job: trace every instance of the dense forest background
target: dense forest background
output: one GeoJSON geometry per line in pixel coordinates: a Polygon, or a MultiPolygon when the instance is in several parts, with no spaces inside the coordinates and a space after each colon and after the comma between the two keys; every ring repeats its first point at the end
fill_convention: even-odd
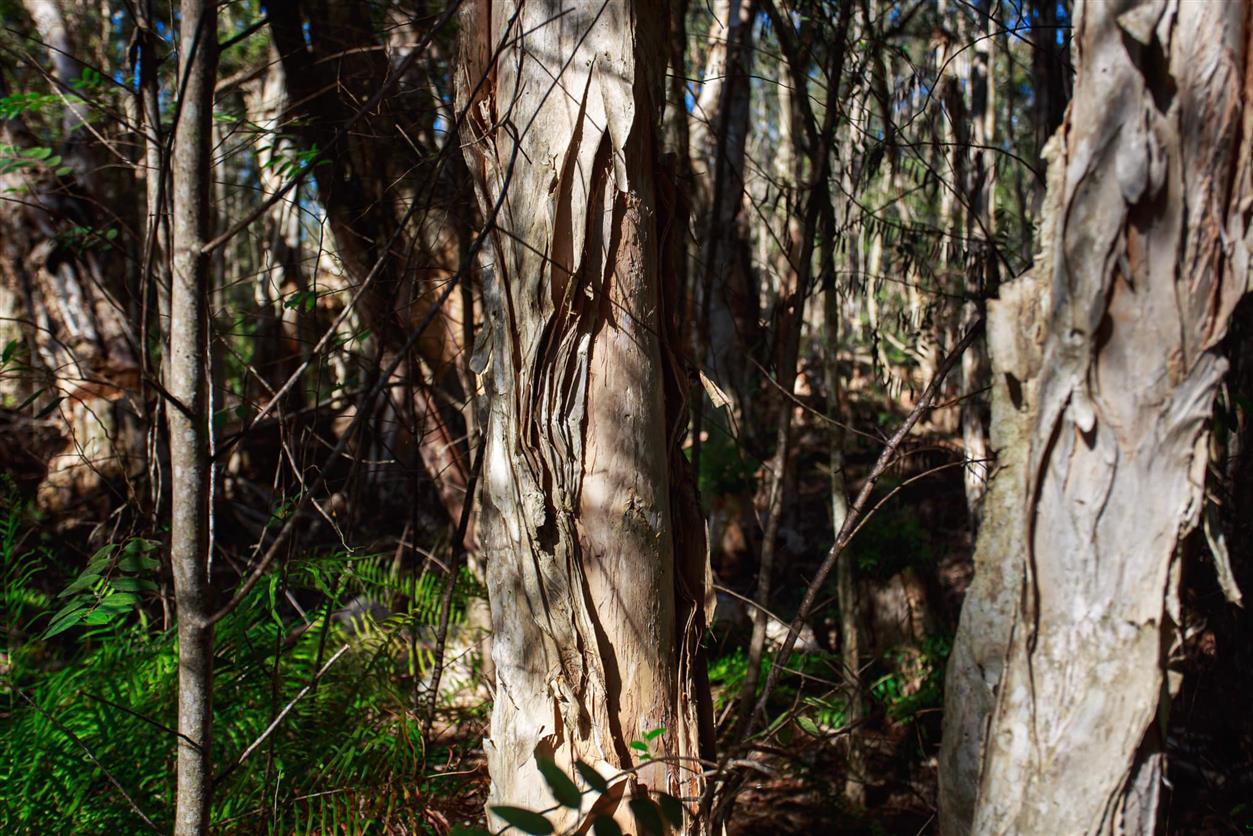
{"type": "Polygon", "coordinates": [[[300,833],[584,832],[815,833],[1026,832],[1070,832],[1059,809],[1098,810],[1092,832],[1232,833],[1253,827],[1252,626],[1240,598],[1251,577],[1253,322],[1247,287],[1253,15],[1242,1],[774,0],[432,5],[406,0],[0,0],[0,829],[7,833],[257,832],[300,833]],[[1021,661],[1040,704],[1026,721],[1009,702],[1021,661]],[[1012,737],[1029,724],[1039,755],[1021,760],[1012,737]]]}

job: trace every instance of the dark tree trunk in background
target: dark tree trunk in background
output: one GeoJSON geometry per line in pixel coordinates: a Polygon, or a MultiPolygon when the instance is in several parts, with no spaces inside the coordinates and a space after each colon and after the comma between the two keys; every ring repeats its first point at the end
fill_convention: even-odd
{"type": "Polygon", "coordinates": [[[1033,95],[1037,141],[1040,148],[1062,123],[1072,87],[1072,68],[1070,60],[1071,31],[1069,25],[1073,0],[1031,0],[1030,7],[1032,16],[1031,27],[1033,95]]]}
{"type": "MultiPolygon", "coordinates": [[[[456,268],[459,202],[473,199],[446,166],[437,165],[430,126],[435,111],[414,78],[425,81],[415,61],[400,79],[385,50],[387,33],[378,33],[367,4],[326,2],[322,0],[273,0],[269,20],[286,83],[291,135],[305,150],[333,148],[312,172],[341,261],[362,294],[358,310],[381,348],[380,365],[387,366],[418,323],[425,319],[433,302],[456,268]],[[394,83],[397,90],[363,115],[357,113],[382,83],[394,83]]],[[[433,391],[440,388],[461,395],[456,356],[466,349],[456,319],[474,316],[456,295],[445,302],[421,334],[408,369],[419,370],[418,356],[431,370],[430,380],[420,373],[408,376],[413,402],[385,422],[397,429],[409,422],[420,464],[434,483],[452,522],[459,518],[469,472],[457,442],[460,417],[454,409],[441,409],[433,391]]],[[[395,441],[383,440],[384,452],[365,453],[362,458],[388,458],[395,441]]],[[[415,24],[411,38],[423,34],[415,24]]]]}
{"type": "MultiPolygon", "coordinates": [[[[746,208],[746,153],[751,121],[754,22],[757,4],[751,0],[731,0],[714,4],[708,43],[709,51],[700,96],[690,115],[689,147],[693,173],[692,196],[695,229],[699,231],[694,274],[700,282],[694,287],[701,346],[698,359],[703,371],[731,397],[729,408],[737,419],[738,429],[757,435],[752,407],[756,374],[750,359],[759,354],[763,339],[758,319],[758,288],[751,257],[749,230],[742,213],[746,208]]],[[[699,465],[699,453],[692,459],[699,465]]]]}

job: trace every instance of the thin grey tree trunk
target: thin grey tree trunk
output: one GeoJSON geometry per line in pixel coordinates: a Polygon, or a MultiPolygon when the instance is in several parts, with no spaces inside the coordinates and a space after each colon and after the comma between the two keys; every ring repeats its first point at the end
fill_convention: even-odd
{"type": "Polygon", "coordinates": [[[212,786],[212,680],[213,638],[209,568],[210,487],[208,389],[209,259],[201,250],[209,237],[210,149],[214,81],[217,63],[217,7],[209,0],[184,0],[180,3],[179,74],[184,90],[176,124],[171,167],[173,190],[173,254],[167,391],[178,402],[167,407],[172,481],[171,554],[178,622],[179,660],[177,788],[174,832],[180,836],[207,833],[212,786]]]}
{"type": "MultiPolygon", "coordinates": [[[[993,290],[999,274],[999,257],[996,240],[995,193],[996,132],[995,35],[990,2],[980,13],[983,18],[974,50],[974,64],[969,85],[973,145],[968,152],[969,204],[966,227],[967,246],[965,292],[969,297],[961,308],[960,319],[963,332],[985,316],[985,295],[993,290]]],[[[983,500],[987,489],[990,453],[987,434],[987,388],[989,375],[986,342],[978,339],[962,357],[960,424],[966,464],[963,475],[969,513],[976,526],[981,517],[983,500]]]]}
{"type": "MultiPolygon", "coordinates": [[[[865,764],[858,726],[864,715],[860,673],[861,636],[859,626],[860,603],[856,582],[855,561],[852,555],[846,555],[836,565],[836,583],[840,624],[839,630],[842,671],[848,694],[845,722],[850,728],[846,741],[847,772],[844,782],[844,799],[859,809],[865,804],[865,764]]],[[[842,421],[843,382],[840,377],[839,360],[840,324],[839,281],[834,279],[824,291],[826,360],[824,367],[824,383],[828,401],[827,413],[836,422],[842,421]]],[[[833,537],[838,537],[846,522],[849,512],[848,490],[844,472],[845,462],[845,433],[842,424],[832,423],[828,428],[831,505],[833,537]]],[[[849,254],[855,260],[857,246],[852,242],[849,254]]],[[[857,261],[852,261],[854,275],[857,261]]]]}
{"type": "MultiPolygon", "coordinates": [[[[824,379],[828,415],[835,421],[828,426],[832,530],[833,539],[838,537],[851,510],[844,468],[846,461],[846,432],[842,422],[845,385],[839,363],[840,336],[844,314],[841,303],[841,291],[863,289],[868,297],[874,294],[871,278],[863,275],[863,238],[856,216],[860,209],[857,201],[865,148],[865,98],[868,92],[854,74],[847,109],[849,124],[839,151],[841,184],[836,202],[836,213],[847,241],[844,253],[845,272],[835,272],[833,264],[824,291],[825,356],[824,379]]],[[[866,779],[864,746],[860,727],[866,711],[861,674],[861,609],[855,558],[850,552],[840,559],[835,570],[839,617],[839,638],[842,673],[847,695],[845,722],[850,731],[845,737],[847,771],[844,780],[844,800],[856,809],[864,807],[866,779]]],[[[824,229],[824,259],[834,259],[838,229],[824,229]]]]}
{"type": "Polygon", "coordinates": [[[1077,73],[1071,109],[1047,153],[1051,163],[1036,266],[1026,277],[1003,285],[999,300],[989,303],[989,344],[994,373],[992,445],[1001,452],[975,554],[976,571],[949,666],[940,784],[942,826],[946,833],[1142,833],[1156,830],[1164,760],[1164,725],[1174,684],[1165,667],[1179,621],[1177,542],[1196,525],[1202,505],[1212,404],[1227,363],[1216,352],[1234,306],[1247,288],[1253,177],[1253,82],[1249,62],[1249,7],[1244,3],[1124,2],[1077,3],[1074,33],[1077,73]]]}

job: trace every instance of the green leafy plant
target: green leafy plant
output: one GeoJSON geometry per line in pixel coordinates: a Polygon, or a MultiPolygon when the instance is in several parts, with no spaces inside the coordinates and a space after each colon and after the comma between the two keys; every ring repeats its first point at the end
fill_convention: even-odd
{"type": "Polygon", "coordinates": [[[28,114],[41,112],[48,109],[59,108],[66,105],[82,105],[86,102],[79,96],[71,94],[63,96],[56,94],[43,94],[31,92],[20,92],[0,97],[0,119],[9,120],[16,119],[28,114]]]}
{"type": "Polygon", "coordinates": [[[70,82],[70,86],[74,89],[81,91],[91,91],[99,88],[106,82],[101,73],[90,67],[83,67],[80,77],[70,82]]]}
{"type": "Polygon", "coordinates": [[[872,696],[885,706],[888,715],[893,721],[902,722],[912,720],[920,711],[942,707],[943,700],[944,671],[952,646],[951,640],[941,636],[932,636],[924,640],[921,645],[898,648],[888,653],[886,662],[894,669],[874,680],[870,688],[872,696]]]}
{"type": "Polygon", "coordinates": [[[23,633],[32,617],[47,607],[48,597],[33,586],[33,579],[43,569],[44,559],[40,551],[23,548],[23,530],[28,508],[9,474],[0,474],[0,584],[0,608],[3,612],[3,644],[6,664],[12,671],[17,665],[16,657],[29,648],[23,641],[23,633]]]}
{"type": "Polygon", "coordinates": [[[710,659],[708,673],[710,683],[714,690],[716,710],[721,711],[729,701],[734,700],[740,691],[747,672],[747,654],[743,648],[737,647],[730,652],[710,659]]]}
{"type": "MultiPolygon", "coordinates": [[[[24,169],[43,170],[50,171],[57,177],[69,175],[73,169],[62,164],[62,157],[54,153],[52,148],[46,146],[22,147],[6,144],[0,144],[0,174],[7,174],[24,169]]],[[[0,116],[5,112],[4,100],[0,100],[0,116]]]]}
{"type": "Polygon", "coordinates": [[[826,696],[805,696],[802,700],[804,711],[797,714],[795,721],[798,727],[807,734],[814,737],[824,737],[841,729],[847,724],[848,708],[847,700],[842,697],[826,696]]]}
{"type": "Polygon", "coordinates": [[[109,624],[125,614],[135,610],[143,593],[157,590],[157,585],[148,578],[161,564],[150,555],[161,547],[156,541],[135,538],[128,541],[120,548],[111,544],[103,547],[95,553],[81,574],[56,597],[67,601],[51,618],[43,634],[45,640],[80,625],[100,626],[109,624]]]}
{"type": "MultiPolygon", "coordinates": [[[[428,830],[426,812],[436,799],[464,791],[458,779],[423,780],[427,759],[448,762],[450,750],[423,740],[421,719],[413,710],[419,666],[409,658],[413,638],[439,619],[443,577],[432,574],[415,578],[395,571],[390,555],[340,553],[304,555],[258,587],[218,628],[215,661],[215,758],[219,769],[213,817],[215,832],[354,833],[428,830]],[[393,615],[351,628],[334,615],[358,594],[393,603],[393,615]],[[285,706],[288,713],[262,746],[244,756],[285,706]],[[318,600],[303,611],[288,602],[298,598],[318,600]]],[[[4,676],[11,710],[0,717],[0,797],[21,799],[20,806],[0,802],[0,833],[37,833],[55,819],[68,832],[138,832],[142,826],[136,807],[165,830],[173,794],[177,631],[154,629],[146,612],[157,571],[157,542],[132,539],[96,552],[60,595],[61,608],[44,632],[80,630],[77,642],[47,642],[40,636],[16,637],[21,652],[42,654],[42,662],[4,676]]],[[[12,491],[0,492],[0,550],[6,572],[6,595],[21,587],[8,570],[17,565],[26,580],[46,566],[20,545],[38,523],[12,491]]],[[[458,623],[478,586],[464,580],[455,588],[453,620],[458,623]]],[[[27,614],[40,620],[53,607],[47,599],[27,614]]],[[[480,722],[469,708],[463,722],[480,722]]]]}
{"type": "MultiPolygon", "coordinates": [[[[606,794],[614,782],[626,776],[625,771],[608,779],[587,762],[575,760],[574,771],[587,787],[580,790],[578,783],[552,760],[537,751],[535,757],[538,768],[558,806],[581,811],[586,797],[606,794]]],[[[626,802],[642,834],[655,834],[659,836],[665,832],[665,820],[677,828],[682,826],[688,813],[682,802],[669,794],[657,792],[650,797],[633,798],[626,802]]],[[[556,808],[539,812],[512,806],[500,805],[491,807],[491,812],[508,824],[501,833],[514,829],[522,833],[546,836],[557,832],[556,827],[544,814],[556,808]]],[[[654,758],[652,744],[666,732],[660,727],[645,732],[641,738],[630,742],[630,747],[640,753],[640,759],[644,761],[654,758]]],[[[599,836],[611,836],[623,832],[611,816],[597,813],[590,820],[591,832],[599,836]]],[[[589,822],[582,822],[570,832],[582,832],[589,822]]],[[[463,829],[458,832],[470,835],[488,831],[463,829]]]]}

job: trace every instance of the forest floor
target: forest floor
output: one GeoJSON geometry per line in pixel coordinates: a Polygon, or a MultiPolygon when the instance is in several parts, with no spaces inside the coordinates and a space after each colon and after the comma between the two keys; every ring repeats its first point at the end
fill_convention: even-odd
{"type": "MultiPolygon", "coordinates": [[[[729,831],[734,836],[757,834],[913,834],[937,832],[935,805],[945,663],[972,568],[973,542],[966,510],[960,451],[952,444],[952,427],[923,425],[874,492],[870,506],[882,505],[853,541],[845,557],[856,564],[863,607],[861,693],[868,712],[856,731],[864,756],[865,807],[856,810],[844,800],[847,736],[837,710],[826,719],[818,736],[788,722],[775,732],[757,761],[762,770],[741,790],[729,831]]],[[[1169,756],[1161,831],[1172,834],[1228,834],[1253,832],[1253,641],[1253,616],[1225,601],[1200,533],[1184,544],[1181,643],[1171,651],[1171,669],[1183,675],[1162,742],[1169,756]]],[[[445,833],[458,824],[482,825],[489,780],[482,754],[487,694],[476,690],[462,708],[441,716],[440,737],[417,759],[398,757],[387,782],[421,776],[414,809],[433,833],[445,833]]],[[[791,496],[780,534],[773,611],[786,620],[794,614],[801,594],[832,542],[827,428],[808,415],[798,421],[791,496]]],[[[101,644],[100,663],[67,667],[118,687],[120,658],[142,683],[122,685],[154,696],[145,711],[161,716],[168,646],[160,644],[148,665],[138,663],[126,643],[101,644]]],[[[753,596],[755,542],[752,520],[715,545],[715,574],[719,585],[741,596],[753,596]],[[726,545],[739,542],[738,556],[726,545]]],[[[839,641],[834,584],[823,590],[823,608],[810,622],[814,640],[800,660],[833,681],[839,679],[839,641]]],[[[743,680],[745,633],[728,630],[708,647],[715,699],[725,706],[743,680]]],[[[311,752],[329,744],[353,750],[353,733],[374,740],[372,713],[344,713],[358,724],[324,726],[313,711],[283,741],[292,747],[308,739],[311,752]]],[[[844,421],[882,436],[900,424],[901,410],[865,397],[844,421]]],[[[846,470],[850,492],[856,492],[879,451],[877,438],[858,435],[848,444],[846,470]]],[[[785,680],[771,711],[785,712],[798,704],[834,705],[841,694],[785,680]]],[[[1239,587],[1253,590],[1253,519],[1230,544],[1239,587]]],[[[89,552],[85,542],[73,568],[58,563],[37,579],[40,593],[52,598],[67,585],[89,552]]],[[[285,661],[292,688],[316,668],[315,641],[285,661]]],[[[357,694],[354,673],[344,668],[342,689],[329,677],[322,685],[327,706],[357,694]]],[[[51,694],[49,704],[95,734],[83,706],[51,694]]],[[[732,496],[743,461],[723,466],[725,484],[709,486],[708,496],[732,496]]],[[[227,714],[250,689],[223,687],[222,703],[227,714]]],[[[237,637],[262,647],[268,640],[251,628],[237,637]]],[[[393,690],[386,687],[365,692],[364,705],[393,690]]],[[[99,691],[94,679],[83,679],[74,688],[99,691]]],[[[111,715],[99,728],[112,731],[120,719],[111,715]]],[[[362,575],[372,563],[357,562],[355,571],[362,575]]],[[[142,724],[127,734],[152,734],[142,724]]],[[[68,553],[60,541],[48,554],[68,553]]],[[[378,566],[391,566],[394,558],[384,554],[378,566]]],[[[252,675],[249,668],[236,668],[235,676],[252,675]]],[[[710,444],[708,457],[725,454],[710,444]]],[[[69,775],[82,773],[75,760],[69,775]]],[[[126,762],[115,752],[111,764],[126,762]]],[[[820,413],[823,403],[806,403],[820,413]]]]}
{"type": "MultiPolygon", "coordinates": [[[[913,441],[909,452],[881,484],[874,501],[897,489],[855,541],[848,557],[857,560],[864,595],[875,600],[884,613],[866,617],[866,665],[861,682],[869,713],[859,728],[858,739],[865,753],[865,808],[853,809],[842,798],[846,772],[844,737],[838,734],[817,738],[798,733],[790,735],[786,746],[760,756],[761,775],[748,782],[738,798],[728,832],[734,836],[805,834],[911,834],[935,832],[936,764],[940,735],[943,667],[964,592],[971,576],[972,541],[969,533],[961,468],[950,466],[962,456],[937,433],[924,433],[913,441]],[[921,670],[901,670],[890,661],[903,645],[940,646],[940,654],[921,670]]],[[[794,486],[795,502],[786,515],[781,536],[781,560],[787,576],[776,582],[784,600],[775,601],[777,615],[792,617],[802,590],[831,543],[829,485],[825,483],[826,434],[809,422],[799,424],[795,471],[807,475],[794,486]]],[[[439,813],[451,823],[479,821],[489,782],[484,768],[467,751],[458,794],[439,799],[439,813]]],[[[752,570],[729,555],[715,556],[716,580],[750,597],[752,570]]],[[[854,492],[879,451],[872,441],[851,446],[847,470],[854,492]]],[[[736,638],[711,646],[711,671],[736,661],[740,642],[736,638]]],[[[830,643],[833,605],[811,623],[820,644],[830,643]]],[[[715,701],[734,695],[739,678],[714,679],[715,701]]],[[[814,655],[834,659],[836,646],[817,649],[814,655]]],[[[878,416],[889,428],[899,417],[878,416]]],[[[466,750],[477,750],[477,741],[465,740],[466,750]]]]}

